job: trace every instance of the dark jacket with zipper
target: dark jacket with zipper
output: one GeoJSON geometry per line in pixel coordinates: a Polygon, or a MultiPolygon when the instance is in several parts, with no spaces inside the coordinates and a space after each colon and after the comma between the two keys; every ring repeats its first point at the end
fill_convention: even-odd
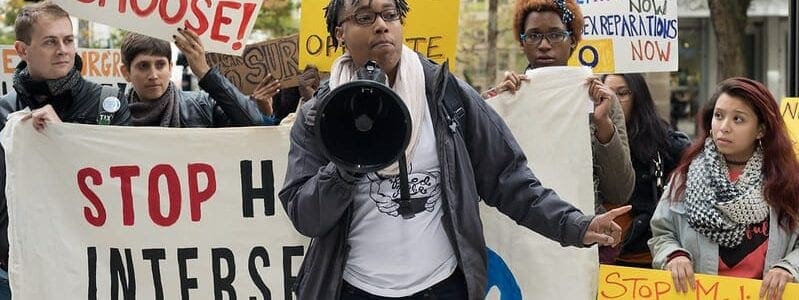
{"type": "MultiPolygon", "coordinates": [[[[226,78],[220,72],[217,67],[210,69],[198,83],[202,91],[180,91],[178,98],[181,127],[218,127],[263,125],[263,121],[261,113],[256,103],[247,96],[243,94],[226,78]]],[[[129,93],[126,97],[129,103],[132,99],[129,93]]]]}
{"type": "MultiPolygon", "coordinates": [[[[526,158],[510,131],[498,114],[485,103],[476,91],[427,59],[421,58],[425,76],[425,87],[434,130],[441,170],[442,223],[458,260],[458,266],[465,275],[469,299],[484,299],[487,273],[486,247],[478,204],[481,198],[490,206],[495,207],[518,223],[564,245],[583,246],[582,240],[592,217],[586,216],[572,205],[562,200],[553,190],[543,187],[528,167],[526,158]],[[462,117],[452,119],[445,108],[445,97],[453,97],[462,104],[462,117]],[[453,83],[441,89],[445,82],[453,83]]],[[[303,105],[291,132],[291,144],[284,187],[278,196],[297,231],[312,239],[301,268],[295,288],[299,299],[338,299],[342,283],[342,275],[348,255],[349,246],[347,242],[353,211],[352,202],[354,185],[346,172],[339,173],[336,166],[324,157],[314,135],[315,105],[330,91],[326,82],[320,88],[315,98],[303,105]]]]}

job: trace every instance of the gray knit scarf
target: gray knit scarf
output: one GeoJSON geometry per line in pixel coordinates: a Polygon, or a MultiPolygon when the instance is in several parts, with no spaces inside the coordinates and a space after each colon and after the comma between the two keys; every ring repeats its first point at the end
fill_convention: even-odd
{"type": "Polygon", "coordinates": [[[14,89],[17,91],[19,100],[22,100],[33,109],[41,107],[47,104],[52,104],[55,110],[60,113],[71,106],[72,96],[71,91],[77,88],[82,78],[79,71],[82,63],[77,55],[74,68],[65,76],[61,78],[55,79],[37,81],[32,79],[26,62],[22,61],[17,67],[12,79],[14,89]]]}
{"type": "Polygon", "coordinates": [[[686,182],[685,201],[689,224],[698,232],[722,246],[729,247],[735,247],[742,242],[745,231],[746,225],[760,223],[767,218],[769,213],[769,206],[764,200],[762,189],[762,179],[763,149],[758,146],[752,157],[748,161],[742,173],[733,185],[728,178],[728,167],[722,155],[718,153],[716,145],[709,137],[705,142],[704,149],[690,164],[686,182]]]}
{"type": "Polygon", "coordinates": [[[170,82],[167,90],[158,100],[142,101],[134,90],[131,92],[129,108],[131,114],[132,124],[135,126],[151,126],[172,127],[177,128],[181,127],[179,105],[180,93],[174,85],[174,83],[170,82]]]}

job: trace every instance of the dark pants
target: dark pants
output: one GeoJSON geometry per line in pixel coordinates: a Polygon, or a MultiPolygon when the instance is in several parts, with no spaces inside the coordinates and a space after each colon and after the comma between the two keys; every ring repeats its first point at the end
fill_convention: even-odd
{"type": "Polygon", "coordinates": [[[457,268],[452,275],[431,287],[410,296],[398,298],[392,298],[372,295],[349,284],[345,281],[343,282],[340,300],[416,300],[451,299],[456,300],[467,299],[466,285],[463,273],[457,268]]]}

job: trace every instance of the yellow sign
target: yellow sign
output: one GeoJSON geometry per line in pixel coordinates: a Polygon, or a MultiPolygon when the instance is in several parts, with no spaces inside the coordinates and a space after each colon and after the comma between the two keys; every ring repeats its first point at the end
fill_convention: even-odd
{"type": "MultiPolygon", "coordinates": [[[[600,270],[597,299],[648,299],[671,300],[738,300],[759,299],[759,293],[761,286],[761,280],[699,274],[695,275],[696,289],[685,293],[678,294],[675,290],[671,275],[669,271],[600,265],[600,270]]],[[[799,284],[789,283],[786,287],[782,299],[799,299],[799,284]]]]}
{"type": "Polygon", "coordinates": [[[584,39],[580,42],[568,62],[568,66],[590,66],[595,74],[610,74],[615,73],[615,66],[613,40],[614,39],[608,38],[606,39],[591,39],[593,40],[584,39]]]}
{"type": "Polygon", "coordinates": [[[789,131],[790,136],[793,141],[794,148],[799,156],[799,98],[783,98],[781,105],[781,112],[785,123],[789,131]]]}
{"type": "MultiPolygon", "coordinates": [[[[406,45],[416,51],[439,63],[449,60],[451,70],[455,68],[455,58],[458,30],[458,20],[460,4],[458,0],[408,0],[410,8],[403,30],[406,45]]],[[[302,2],[301,12],[299,50],[299,69],[303,69],[306,64],[316,64],[320,71],[326,72],[330,70],[333,60],[344,53],[343,47],[333,47],[332,39],[327,33],[324,15],[324,9],[329,2],[328,0],[306,0],[302,2]]]]}

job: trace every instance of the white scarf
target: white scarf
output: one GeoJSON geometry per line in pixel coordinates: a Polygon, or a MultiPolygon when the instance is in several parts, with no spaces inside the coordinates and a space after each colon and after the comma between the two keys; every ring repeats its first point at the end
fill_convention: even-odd
{"type": "MultiPolygon", "coordinates": [[[[425,80],[423,68],[418,55],[407,46],[403,45],[402,54],[398,66],[397,74],[395,80],[391,89],[402,99],[409,111],[411,117],[412,131],[409,144],[405,151],[406,159],[410,162],[413,158],[415,149],[420,137],[421,127],[427,106],[427,100],[425,90],[425,80]]],[[[355,65],[349,52],[335,60],[332,66],[329,84],[331,91],[338,86],[356,79],[356,71],[360,66],[355,65]]],[[[397,162],[377,172],[384,176],[397,175],[399,172],[399,167],[397,162]]]]}

